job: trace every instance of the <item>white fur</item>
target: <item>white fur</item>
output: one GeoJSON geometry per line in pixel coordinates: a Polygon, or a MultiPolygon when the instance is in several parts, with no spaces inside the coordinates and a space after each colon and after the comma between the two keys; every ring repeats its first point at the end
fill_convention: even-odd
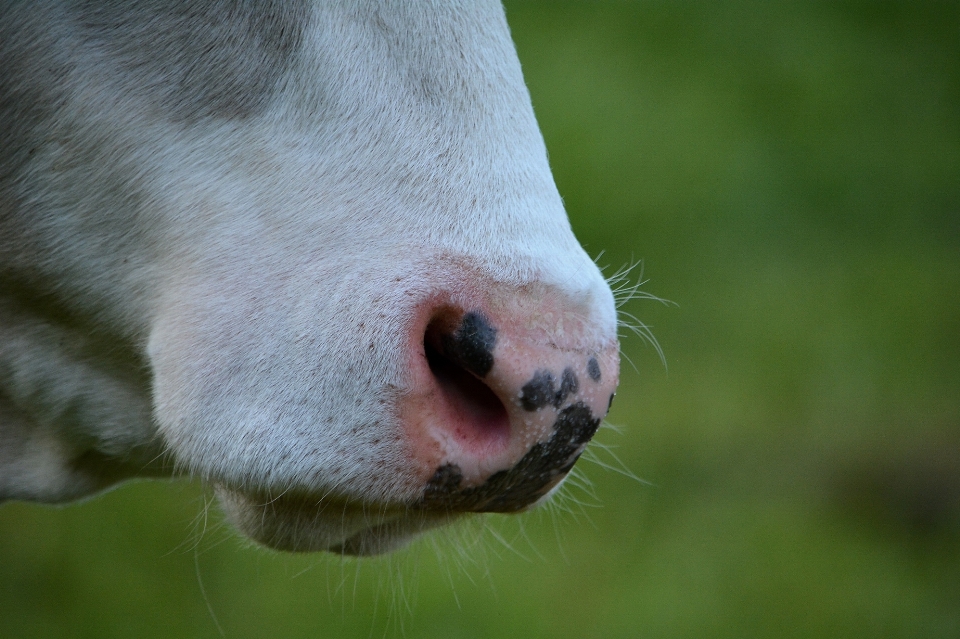
{"type": "Polygon", "coordinates": [[[72,43],[72,66],[62,79],[67,101],[40,129],[30,159],[13,186],[17,203],[0,203],[0,232],[31,248],[32,260],[3,244],[0,259],[6,286],[0,304],[0,498],[59,501],[77,498],[127,476],[187,471],[223,485],[269,495],[294,490],[372,503],[398,503],[415,498],[423,483],[411,475],[394,424],[391,399],[403,393],[404,337],[398,329],[410,321],[410,300],[481,284],[518,289],[536,284],[577,301],[601,341],[615,339],[612,297],[603,279],[570,230],[548,163],[502,10],[496,4],[470,1],[461,4],[387,3],[357,10],[354,2],[311,5],[310,27],[267,108],[249,117],[170,121],[148,98],[128,90],[130,70],[118,67],[108,53],[78,42],[70,22],[48,7],[51,38],[72,43]]]}

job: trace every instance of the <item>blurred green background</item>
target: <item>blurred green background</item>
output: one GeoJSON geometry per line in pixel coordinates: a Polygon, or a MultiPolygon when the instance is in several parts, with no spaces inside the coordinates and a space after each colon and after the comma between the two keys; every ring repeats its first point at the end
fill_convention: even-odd
{"type": "Polygon", "coordinates": [[[722,3],[507,3],[508,15],[559,186],[579,238],[609,271],[643,259],[645,290],[673,301],[676,307],[635,299],[623,308],[650,326],[666,353],[666,371],[652,348],[628,333],[622,387],[592,456],[556,507],[518,518],[491,516],[436,535],[397,555],[363,563],[325,555],[291,556],[255,549],[226,529],[209,497],[195,482],[133,483],[79,506],[48,508],[14,503],[0,508],[0,637],[218,637],[218,622],[226,637],[960,637],[960,2],[728,2],[722,3]],[[630,473],[611,471],[617,456],[630,473]]]}

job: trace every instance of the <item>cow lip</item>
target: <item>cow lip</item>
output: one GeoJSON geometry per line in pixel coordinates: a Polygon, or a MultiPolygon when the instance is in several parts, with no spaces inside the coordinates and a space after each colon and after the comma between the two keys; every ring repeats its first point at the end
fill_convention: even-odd
{"type": "Polygon", "coordinates": [[[452,513],[437,514],[419,510],[409,510],[407,516],[394,519],[363,529],[344,539],[341,543],[330,546],[326,550],[330,552],[348,556],[364,557],[384,554],[401,548],[427,530],[448,524],[459,517],[452,513]]]}
{"type": "Polygon", "coordinates": [[[323,551],[352,556],[370,556],[386,553],[404,546],[423,532],[451,522],[460,517],[463,513],[433,512],[403,505],[361,502],[328,495],[320,498],[301,494],[287,494],[272,498],[234,489],[221,484],[215,488],[224,512],[238,530],[256,542],[276,550],[295,552],[323,551]]]}

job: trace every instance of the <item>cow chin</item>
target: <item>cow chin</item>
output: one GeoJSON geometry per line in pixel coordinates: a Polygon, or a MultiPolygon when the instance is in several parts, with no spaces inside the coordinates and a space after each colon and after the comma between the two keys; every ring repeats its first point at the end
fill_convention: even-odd
{"type": "Polygon", "coordinates": [[[217,486],[216,493],[228,520],[243,534],[257,543],[276,550],[295,552],[327,551],[349,556],[372,556],[386,553],[402,548],[423,532],[451,523],[461,515],[454,513],[440,513],[399,506],[392,507],[344,501],[336,499],[285,495],[274,498],[243,493],[223,486],[217,486]]]}

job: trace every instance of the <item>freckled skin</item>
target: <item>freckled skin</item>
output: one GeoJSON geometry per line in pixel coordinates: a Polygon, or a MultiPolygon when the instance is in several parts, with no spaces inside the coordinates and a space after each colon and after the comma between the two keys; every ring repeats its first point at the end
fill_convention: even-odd
{"type": "Polygon", "coordinates": [[[583,402],[577,402],[560,411],[553,433],[548,441],[535,444],[513,468],[496,473],[479,486],[461,489],[462,473],[457,464],[446,464],[438,468],[426,487],[419,508],[432,511],[515,512],[523,509],[538,500],[571,469],[579,457],[582,448],[594,435],[600,422],[583,402]]]}
{"type": "MultiPolygon", "coordinates": [[[[410,508],[426,513],[489,512],[511,513],[526,509],[549,493],[573,467],[597,429],[603,416],[600,357],[594,350],[585,352],[553,345],[553,349],[525,351],[527,344],[514,342],[513,325],[495,326],[482,311],[471,311],[447,324],[443,314],[434,320],[435,332],[428,331],[428,346],[434,344],[451,366],[459,367],[467,377],[481,379],[492,388],[498,389],[500,401],[511,410],[520,409],[511,416],[510,431],[518,443],[515,454],[494,465],[478,468],[473,457],[454,447],[435,462],[432,477],[424,483],[420,499],[410,508]],[[499,359],[494,367],[494,348],[499,359]],[[490,467],[503,469],[490,474],[490,467]],[[510,375],[524,370],[523,376],[510,375]]],[[[435,376],[445,379],[450,376],[434,372],[435,376]]],[[[612,368],[610,380],[616,377],[612,368]]]]}

